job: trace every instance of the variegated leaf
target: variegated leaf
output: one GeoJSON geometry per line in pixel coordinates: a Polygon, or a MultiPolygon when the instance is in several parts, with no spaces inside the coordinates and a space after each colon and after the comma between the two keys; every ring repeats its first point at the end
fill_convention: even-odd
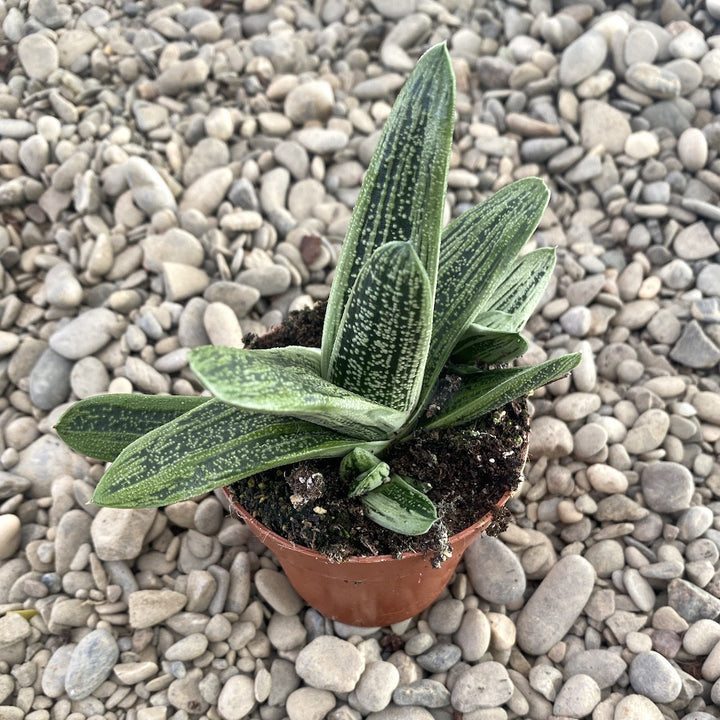
{"type": "Polygon", "coordinates": [[[556,263],[556,253],[554,248],[547,247],[537,249],[517,258],[489,300],[488,304],[475,319],[476,323],[483,324],[484,312],[495,311],[508,314],[513,318],[514,327],[502,328],[519,332],[525,324],[544,294],[556,263]]]}
{"type": "Polygon", "coordinates": [[[169,422],[199,405],[208,401],[208,397],[159,396],[128,394],[110,394],[89,397],[75,403],[65,411],[55,427],[59,436],[68,446],[85,455],[105,461],[112,461],[127,446],[146,433],[169,422]]]}
{"type": "Polygon", "coordinates": [[[472,363],[479,362],[491,365],[507,363],[523,354],[528,348],[528,342],[517,332],[499,330],[486,326],[473,323],[453,349],[451,360],[452,370],[463,373],[476,371],[472,363]]]}
{"type": "Polygon", "coordinates": [[[328,378],[329,366],[341,320],[356,278],[375,250],[384,243],[391,241],[407,241],[413,246],[427,273],[431,288],[435,287],[439,246],[454,119],[455,83],[449,53],[444,45],[437,45],[421,57],[395,102],[365,177],[344,242],[334,277],[328,304],[323,335],[322,374],[328,378]]]}
{"type": "MultiPolygon", "coordinates": [[[[188,499],[247,477],[263,470],[311,458],[343,456],[358,444],[358,440],[314,424],[288,417],[246,411],[213,399],[143,436],[124,449],[99,482],[92,502],[112,507],[156,507],[188,499]]],[[[371,449],[380,450],[384,443],[368,444],[371,449]]]]}
{"type": "Polygon", "coordinates": [[[427,275],[413,247],[406,242],[389,242],[378,248],[363,268],[357,278],[343,315],[328,369],[327,379],[371,401],[406,413],[412,410],[418,397],[426,361],[432,318],[432,293],[427,275]]]}
{"type": "Polygon", "coordinates": [[[434,309],[432,337],[422,393],[424,397],[430,392],[453,348],[484,304],[492,297],[520,250],[535,230],[548,202],[549,191],[540,178],[525,178],[505,187],[474,208],[466,212],[445,228],[443,232],[434,309]]]}
{"type": "Polygon", "coordinates": [[[581,354],[575,353],[546,361],[536,366],[507,368],[480,372],[476,375],[463,378],[463,385],[424,427],[431,428],[453,426],[471,421],[531,392],[536,389],[565,375],[573,369],[581,360],[581,354]]]}
{"type": "Polygon", "coordinates": [[[427,532],[437,519],[437,512],[435,506],[429,498],[398,475],[392,475],[390,481],[363,495],[361,499],[367,516],[382,527],[401,534],[410,535],[420,535],[427,532]]]}
{"type": "Polygon", "coordinates": [[[387,437],[399,428],[406,414],[370,401],[320,377],[320,350],[295,346],[261,350],[251,350],[214,346],[204,346],[193,349],[189,355],[190,366],[203,384],[218,399],[229,404],[249,410],[284,415],[306,420],[364,440],[377,440],[387,437]]]}

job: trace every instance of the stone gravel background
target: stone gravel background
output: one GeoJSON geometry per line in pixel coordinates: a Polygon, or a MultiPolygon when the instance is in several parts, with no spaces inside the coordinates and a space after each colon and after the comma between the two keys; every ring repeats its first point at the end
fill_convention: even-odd
{"type": "Polygon", "coordinates": [[[460,720],[591,718],[595,720],[709,720],[720,717],[720,384],[720,121],[720,1],[632,3],[463,0],[251,0],[227,2],[5,0],[0,15],[0,720],[242,720],[460,720]],[[422,50],[447,40],[458,80],[457,121],[447,206],[448,219],[514,179],[540,174],[553,195],[532,245],[558,247],[558,270],[535,316],[528,322],[529,362],[577,349],[584,359],[574,374],[535,394],[531,458],[519,494],[509,503],[517,521],[498,539],[482,539],[472,547],[444,595],[424,614],[390,628],[361,629],[328,622],[296,596],[273,560],[213,495],[158,510],[111,510],[85,504],[105,467],[68,451],[51,429],[68,402],[101,392],[198,393],[186,361],[188,348],[207,343],[240,345],[245,332],[260,332],[327,294],[338,252],[365,168],[395,96],[422,50]]]}

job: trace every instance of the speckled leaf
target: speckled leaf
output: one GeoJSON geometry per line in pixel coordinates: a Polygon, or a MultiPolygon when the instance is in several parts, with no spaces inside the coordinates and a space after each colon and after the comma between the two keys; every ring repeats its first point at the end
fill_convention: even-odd
{"type": "MultiPolygon", "coordinates": [[[[213,399],[143,436],[124,449],[99,482],[92,501],[110,507],[155,507],[185,500],[247,477],[260,471],[306,459],[343,456],[358,444],[358,440],[314,424],[288,417],[250,412],[213,399]]],[[[382,449],[383,443],[367,445],[371,449],[382,449]]]]}
{"type": "MultiPolygon", "coordinates": [[[[484,311],[497,311],[511,315],[514,325],[502,329],[518,331],[522,329],[544,294],[556,264],[556,252],[554,248],[547,247],[534,250],[516,259],[490,299],[484,311]]],[[[474,320],[483,325],[482,314],[474,320]]]]}
{"type": "Polygon", "coordinates": [[[203,384],[217,398],[229,404],[251,410],[290,416],[309,421],[364,440],[376,440],[386,437],[399,428],[405,418],[404,414],[385,406],[377,404],[320,377],[320,350],[295,346],[261,350],[248,350],[226,347],[204,346],[193,349],[189,355],[190,366],[203,384]]]}
{"type": "Polygon", "coordinates": [[[405,242],[391,242],[379,247],[359,274],[341,321],[327,376],[329,380],[376,403],[404,412],[412,410],[418,397],[427,355],[432,315],[432,304],[430,283],[413,247],[405,242]]]}
{"type": "Polygon", "coordinates": [[[386,241],[407,241],[413,246],[428,276],[431,288],[435,287],[438,258],[438,249],[444,206],[454,118],[455,84],[449,53],[444,45],[436,45],[421,57],[395,102],[365,177],[344,242],[334,277],[326,314],[323,336],[322,372],[326,378],[342,317],[356,278],[374,251],[386,241]]]}
{"type": "Polygon", "coordinates": [[[426,533],[438,518],[435,506],[427,496],[415,488],[398,475],[392,475],[390,481],[371,491],[361,497],[365,512],[368,517],[382,527],[401,534],[410,535],[420,535],[426,533]]]}
{"type": "Polygon", "coordinates": [[[451,364],[454,371],[464,373],[470,371],[467,366],[475,362],[481,362],[487,364],[500,364],[509,362],[523,354],[528,348],[528,343],[519,333],[500,330],[473,323],[453,349],[451,357],[451,364]]]}
{"type": "Polygon", "coordinates": [[[536,366],[507,368],[480,372],[476,375],[465,377],[462,386],[424,427],[430,428],[447,427],[469,422],[510,402],[531,392],[535,389],[564,376],[580,362],[581,355],[576,353],[549,360],[536,366]]]}
{"type": "Polygon", "coordinates": [[[540,178],[525,178],[505,187],[474,208],[466,212],[445,228],[442,239],[430,350],[423,386],[423,395],[431,390],[453,348],[479,311],[493,295],[522,247],[534,232],[548,202],[549,191],[540,178]]]}
{"type": "Polygon", "coordinates": [[[56,425],[57,434],[68,446],[85,455],[105,461],[113,461],[122,449],[146,433],[170,421],[210,399],[206,397],[160,396],[125,394],[111,394],[94,396],[78,401],[65,411],[56,425]]]}

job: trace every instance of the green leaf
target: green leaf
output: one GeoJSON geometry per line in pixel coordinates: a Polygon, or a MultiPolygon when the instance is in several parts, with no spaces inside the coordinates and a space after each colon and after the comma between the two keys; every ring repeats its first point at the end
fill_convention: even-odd
{"type": "Polygon", "coordinates": [[[371,470],[380,464],[381,460],[365,448],[358,445],[349,453],[343,457],[340,466],[339,472],[341,480],[347,482],[351,481],[360,474],[371,470]]]}
{"type": "Polygon", "coordinates": [[[415,488],[398,475],[392,475],[390,481],[361,497],[362,502],[367,516],[382,527],[404,535],[420,535],[426,533],[438,518],[435,506],[427,496],[415,488]]]}
{"type": "Polygon", "coordinates": [[[201,346],[190,351],[189,358],[190,366],[205,387],[223,402],[250,410],[300,418],[364,440],[376,440],[388,436],[401,425],[405,417],[404,413],[375,403],[322,378],[319,373],[320,363],[320,350],[296,346],[259,350],[251,350],[214,346],[201,346]]]}
{"type": "Polygon", "coordinates": [[[358,276],[345,309],[329,365],[327,377],[330,381],[381,405],[388,406],[404,413],[412,410],[419,395],[428,349],[432,319],[432,295],[427,275],[412,246],[403,242],[389,242],[377,249],[358,276]]]}
{"type": "Polygon", "coordinates": [[[406,241],[413,246],[427,273],[432,291],[436,282],[439,240],[443,214],[454,120],[455,84],[449,53],[444,45],[436,45],[421,57],[395,102],[365,177],[342,248],[329,297],[322,342],[322,375],[326,377],[346,304],[359,273],[377,248],[388,241],[406,241]]]}
{"type": "Polygon", "coordinates": [[[505,276],[508,268],[537,226],[548,202],[549,191],[540,178],[525,178],[505,187],[477,206],[463,214],[447,227],[443,233],[434,310],[432,335],[422,394],[427,397],[454,347],[476,315],[493,295],[505,276]]]}
{"type": "MultiPolygon", "coordinates": [[[[341,457],[357,445],[358,440],[314,424],[288,417],[251,412],[231,406],[217,400],[211,400],[143,436],[124,449],[99,482],[92,502],[112,507],[155,507],[188,499],[268,469],[312,458],[341,457]]],[[[371,449],[381,450],[384,443],[368,444],[371,449]]]]}
{"type": "Polygon", "coordinates": [[[362,473],[352,482],[348,493],[348,497],[360,496],[365,494],[380,486],[390,474],[390,468],[385,462],[379,462],[376,466],[362,473]]]}
{"type": "Polygon", "coordinates": [[[464,373],[478,371],[473,365],[471,368],[465,367],[479,361],[490,365],[507,363],[523,354],[528,348],[528,343],[519,333],[500,330],[477,324],[472,324],[454,348],[451,357],[451,367],[456,372],[464,373]]]}
{"type": "Polygon", "coordinates": [[[430,428],[447,427],[469,422],[510,402],[531,392],[536,389],[565,375],[580,362],[581,356],[578,352],[549,360],[535,366],[507,368],[480,372],[476,375],[463,378],[463,385],[424,427],[430,428]]]}
{"type": "MultiPolygon", "coordinates": [[[[488,302],[485,312],[496,311],[512,316],[515,326],[501,329],[518,331],[522,329],[543,295],[554,270],[556,259],[555,249],[547,247],[534,250],[516,259],[488,302]]],[[[482,318],[485,313],[481,312],[474,322],[482,324],[482,318]]]]}
{"type": "Polygon", "coordinates": [[[129,394],[109,394],[89,397],[75,403],[63,413],[56,426],[59,437],[74,450],[88,456],[105,461],[112,461],[128,445],[148,432],[171,421],[177,417],[208,401],[208,397],[160,396],[129,394]]]}

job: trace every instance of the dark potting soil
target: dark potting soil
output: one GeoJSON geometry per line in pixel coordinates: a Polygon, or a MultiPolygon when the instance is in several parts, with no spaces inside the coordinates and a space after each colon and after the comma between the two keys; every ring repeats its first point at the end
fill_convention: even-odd
{"type": "MultiPolygon", "coordinates": [[[[425,535],[407,536],[386,530],[364,516],[360,499],[347,497],[348,486],[339,478],[339,459],[313,460],[271,470],[234,484],[232,489],[239,503],[267,527],[294,542],[321,552],[337,562],[354,555],[398,555],[408,552],[428,553],[436,565],[451,552],[447,538],[474,524],[489,512],[495,512],[488,533],[496,534],[506,527],[509,513],[504,508],[492,510],[500,498],[519,484],[526,450],[529,421],[525,400],[507,405],[473,423],[461,427],[416,432],[414,436],[387,449],[381,456],[395,473],[430,485],[428,495],[437,507],[439,519],[425,535]]],[[[287,321],[261,337],[246,337],[246,347],[255,349],[295,345],[319,347],[326,305],[322,303],[310,309],[291,314],[287,321]]],[[[455,375],[440,379],[437,392],[438,398],[462,380],[455,375]]]]}

